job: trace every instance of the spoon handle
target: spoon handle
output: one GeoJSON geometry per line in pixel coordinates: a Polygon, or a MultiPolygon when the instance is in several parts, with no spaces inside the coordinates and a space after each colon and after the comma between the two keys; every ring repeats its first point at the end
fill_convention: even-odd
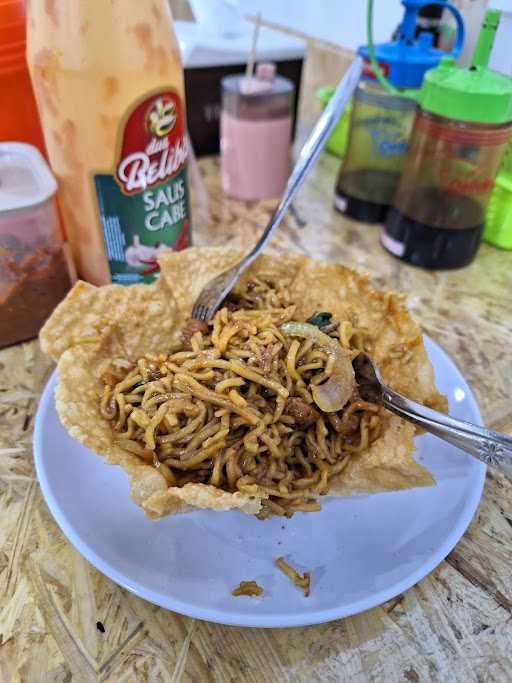
{"type": "Polygon", "coordinates": [[[241,261],[219,275],[204,286],[194,304],[192,311],[192,317],[199,320],[207,321],[211,320],[225,298],[233,288],[244,270],[255,260],[268,243],[321,151],[328,137],[339,120],[359,82],[363,67],[363,60],[357,56],[347,70],[301,150],[297,161],[288,180],[284,193],[265,229],[252,249],[241,261]]]}
{"type": "Polygon", "coordinates": [[[285,191],[276,210],[263,233],[253,248],[241,263],[240,272],[250,265],[264,248],[269,241],[274,231],[281,221],[294,197],[323,148],[327,139],[337,123],[359,82],[363,68],[363,62],[360,57],[356,57],[347,70],[301,150],[298,159],[288,180],[285,191]]]}
{"type": "Polygon", "coordinates": [[[457,419],[431,409],[404,397],[388,387],[383,387],[382,397],[383,405],[389,410],[406,420],[419,426],[443,440],[467,452],[486,464],[500,469],[512,478],[512,437],[457,419]]]}

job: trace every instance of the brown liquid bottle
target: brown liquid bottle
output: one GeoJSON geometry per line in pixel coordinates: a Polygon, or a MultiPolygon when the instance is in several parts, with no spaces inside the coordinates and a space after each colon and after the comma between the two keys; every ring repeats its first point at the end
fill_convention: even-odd
{"type": "Polygon", "coordinates": [[[500,12],[488,11],[476,47],[472,65],[468,70],[457,67],[451,58],[445,58],[438,67],[427,73],[419,97],[421,108],[415,118],[410,145],[399,184],[381,238],[382,245],[392,254],[414,265],[430,268],[450,269],[465,266],[473,260],[479,247],[487,203],[506,144],[512,130],[512,82],[506,77],[486,68],[500,12]]]}
{"type": "Polygon", "coordinates": [[[130,4],[123,0],[110,0],[106,3],[87,0],[55,0],[51,2],[28,0],[27,55],[50,161],[59,182],[59,202],[67,234],[80,276],[97,285],[113,282],[127,284],[151,281],[158,273],[157,257],[163,250],[184,248],[188,245],[190,224],[187,178],[187,147],[183,73],[178,44],[174,34],[168,0],[139,0],[130,4]]]}
{"type": "MultiPolygon", "coordinates": [[[[407,151],[416,108],[416,96],[426,73],[437,65],[445,53],[433,47],[433,34],[421,29],[421,15],[430,6],[428,0],[402,0],[404,14],[396,35],[392,41],[372,46],[361,46],[357,52],[365,61],[363,77],[354,95],[347,150],[338,175],[335,191],[335,208],[351,218],[370,223],[384,222],[399,181],[407,151]]],[[[457,9],[448,2],[443,2],[443,9],[452,13],[457,25],[457,33],[451,56],[457,56],[462,46],[464,33],[462,17],[457,9]]]]}
{"type": "Polygon", "coordinates": [[[381,239],[383,245],[388,251],[412,264],[428,268],[450,269],[465,266],[472,261],[478,249],[483,229],[486,206],[511,128],[510,123],[498,125],[469,123],[438,116],[422,111],[417,116],[414,126],[410,151],[405,163],[402,176],[381,239]]]}
{"type": "Polygon", "coordinates": [[[338,175],[335,191],[335,206],[338,210],[351,218],[368,223],[383,222],[399,181],[403,162],[406,155],[416,104],[412,99],[387,94],[379,85],[362,81],[359,85],[354,95],[347,150],[338,175]]]}

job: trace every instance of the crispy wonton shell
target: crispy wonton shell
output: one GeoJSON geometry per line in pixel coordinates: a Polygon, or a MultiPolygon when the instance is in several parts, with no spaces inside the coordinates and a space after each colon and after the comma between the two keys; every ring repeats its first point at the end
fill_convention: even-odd
{"type": "MultiPolygon", "coordinates": [[[[253,514],[260,510],[260,500],[238,493],[229,493],[208,485],[190,483],[181,488],[170,487],[158,471],[116,445],[110,425],[99,413],[99,397],[102,391],[101,374],[113,357],[124,357],[134,360],[146,353],[166,352],[170,341],[176,338],[183,323],[189,317],[192,304],[205,283],[238,260],[241,254],[218,248],[194,248],[160,256],[161,276],[153,285],[95,287],[83,282],[77,283],[47,322],[40,335],[42,349],[58,362],[58,382],[56,390],[56,405],[62,423],[72,436],[110,463],[122,466],[130,477],[132,498],[152,519],[196,507],[220,510],[237,509],[253,514]]],[[[368,329],[376,339],[373,356],[386,382],[393,388],[411,398],[436,409],[446,410],[446,399],[436,391],[433,370],[425,351],[419,328],[411,318],[401,297],[394,294],[376,292],[370,287],[366,278],[340,265],[321,263],[302,256],[288,254],[275,258],[261,256],[243,277],[248,278],[255,273],[294,275],[290,293],[298,306],[297,317],[304,319],[317,310],[330,311],[339,321],[357,315],[358,324],[368,329]]],[[[330,492],[336,495],[397,490],[434,484],[433,477],[412,458],[414,426],[391,415],[382,434],[364,455],[352,459],[330,492]]]]}

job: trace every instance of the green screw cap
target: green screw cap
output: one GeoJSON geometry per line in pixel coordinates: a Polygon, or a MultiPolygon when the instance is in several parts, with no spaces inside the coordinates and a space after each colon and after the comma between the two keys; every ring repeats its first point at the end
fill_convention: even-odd
{"type": "Polygon", "coordinates": [[[492,71],[484,67],[474,67],[463,69],[456,66],[452,58],[447,57],[442,60],[437,68],[427,72],[418,98],[423,109],[432,113],[462,121],[496,124],[512,121],[512,81],[504,75],[492,71]]]}
{"type": "Polygon", "coordinates": [[[499,124],[512,121],[512,79],[488,69],[487,65],[499,19],[500,13],[494,10],[489,10],[486,15],[473,56],[472,66],[466,69],[456,66],[452,57],[443,58],[438,66],[426,73],[418,99],[423,109],[432,113],[457,120],[480,123],[499,124]]]}

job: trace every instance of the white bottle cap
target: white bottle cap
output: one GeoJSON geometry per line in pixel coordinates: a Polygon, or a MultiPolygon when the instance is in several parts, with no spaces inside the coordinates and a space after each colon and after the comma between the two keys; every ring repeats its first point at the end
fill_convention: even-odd
{"type": "Polygon", "coordinates": [[[57,182],[48,165],[39,151],[32,145],[14,142],[1,142],[0,147],[0,212],[26,209],[43,203],[50,199],[57,191],[57,182]]]}

